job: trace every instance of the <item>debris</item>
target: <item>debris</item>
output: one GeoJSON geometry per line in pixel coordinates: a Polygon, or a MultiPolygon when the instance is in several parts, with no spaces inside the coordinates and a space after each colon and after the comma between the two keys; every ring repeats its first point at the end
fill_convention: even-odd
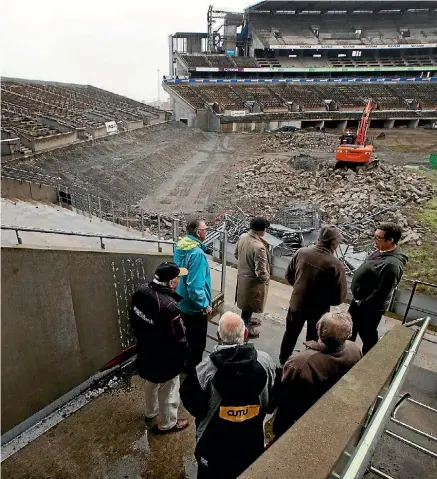
{"type": "MultiPolygon", "coordinates": [[[[293,157],[289,160],[282,158],[259,158],[244,169],[236,170],[236,182],[240,185],[237,205],[249,215],[262,215],[274,221],[283,206],[306,202],[310,202],[320,210],[321,218],[326,222],[338,225],[350,237],[346,238],[355,246],[366,247],[371,240],[376,225],[382,221],[395,221],[404,229],[406,238],[410,241],[419,241],[423,233],[418,226],[410,223],[409,219],[401,212],[404,205],[418,205],[433,197],[433,187],[431,183],[411,170],[393,165],[382,165],[378,168],[357,174],[350,170],[333,170],[333,162],[314,159],[309,155],[293,157]]],[[[230,185],[224,188],[224,194],[231,194],[230,185]]]]}
{"type": "Polygon", "coordinates": [[[338,135],[322,133],[314,131],[302,133],[300,132],[293,133],[283,132],[269,135],[264,138],[262,146],[262,151],[291,151],[300,149],[304,149],[306,151],[315,151],[334,152],[339,144],[339,139],[338,135]]]}

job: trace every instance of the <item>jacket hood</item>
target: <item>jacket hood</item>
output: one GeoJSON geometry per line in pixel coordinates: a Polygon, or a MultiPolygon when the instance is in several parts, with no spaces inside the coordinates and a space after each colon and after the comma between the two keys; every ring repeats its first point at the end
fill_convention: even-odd
{"type": "Polygon", "coordinates": [[[196,247],[200,247],[203,251],[207,252],[207,248],[201,241],[194,237],[190,235],[187,235],[180,240],[179,241],[176,246],[179,250],[184,251],[190,251],[196,247]]]}
{"type": "Polygon", "coordinates": [[[381,251],[380,256],[385,257],[391,257],[396,259],[401,262],[404,266],[406,265],[408,260],[408,256],[403,253],[402,252],[398,246],[394,250],[386,252],[382,252],[381,251]]]}
{"type": "Polygon", "coordinates": [[[255,363],[257,359],[257,353],[253,344],[245,344],[243,345],[218,345],[210,355],[210,359],[217,369],[225,369],[229,372],[233,370],[237,371],[243,368],[252,367],[255,363]]]}

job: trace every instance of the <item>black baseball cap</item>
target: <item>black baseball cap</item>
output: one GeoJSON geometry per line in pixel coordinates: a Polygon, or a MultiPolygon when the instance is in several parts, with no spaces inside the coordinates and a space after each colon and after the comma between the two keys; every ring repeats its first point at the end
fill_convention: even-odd
{"type": "Polygon", "coordinates": [[[256,217],[251,220],[250,227],[253,231],[264,231],[268,228],[270,227],[270,222],[264,218],[260,217],[256,217]]]}
{"type": "Polygon", "coordinates": [[[165,283],[176,278],[180,276],[184,276],[188,274],[188,270],[185,268],[179,268],[177,264],[173,262],[163,262],[156,268],[154,276],[158,281],[165,283]]]}

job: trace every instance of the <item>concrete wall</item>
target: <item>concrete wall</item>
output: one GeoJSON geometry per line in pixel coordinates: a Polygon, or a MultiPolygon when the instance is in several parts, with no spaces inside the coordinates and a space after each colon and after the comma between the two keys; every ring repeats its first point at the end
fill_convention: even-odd
{"type": "Polygon", "coordinates": [[[33,151],[36,152],[44,151],[44,150],[57,148],[67,146],[77,140],[77,131],[73,131],[75,132],[63,133],[57,135],[38,138],[33,138],[33,151]]]}
{"type": "Polygon", "coordinates": [[[126,121],[125,123],[128,130],[135,130],[143,127],[144,125],[142,120],[136,120],[132,121],[126,121]]]}
{"type": "Polygon", "coordinates": [[[247,470],[240,477],[244,479],[286,478],[291,479],[326,479],[333,470],[340,476],[346,459],[343,455],[344,450],[351,451],[356,445],[362,431],[362,426],[378,395],[390,381],[398,362],[408,345],[413,333],[410,329],[397,325],[358,363],[247,470]]]}
{"type": "Polygon", "coordinates": [[[187,126],[195,128],[197,125],[197,118],[196,111],[194,110],[183,102],[175,98],[173,110],[173,114],[174,120],[179,121],[182,119],[187,119],[187,126]]]}
{"type": "Polygon", "coordinates": [[[2,329],[1,334],[2,420],[2,434],[14,427],[87,379],[124,348],[130,345],[132,340],[128,325],[128,313],[130,296],[138,284],[151,279],[154,270],[159,262],[172,259],[168,254],[118,253],[107,251],[37,249],[21,247],[2,247],[1,273],[2,277],[1,300],[2,329]]]}
{"type": "Polygon", "coordinates": [[[9,178],[1,177],[1,196],[10,197],[27,200],[46,201],[53,203],[57,203],[57,190],[55,187],[51,186],[28,182],[9,178]]]}
{"type": "Polygon", "coordinates": [[[205,131],[212,131],[216,132],[220,131],[220,121],[218,117],[211,111],[207,110],[199,110],[197,113],[197,127],[205,131]]]}
{"type": "Polygon", "coordinates": [[[267,130],[276,128],[281,126],[290,125],[300,128],[302,123],[302,120],[288,120],[252,121],[248,115],[246,122],[240,122],[220,123],[220,129],[222,133],[246,132],[267,130]]]}
{"type": "Polygon", "coordinates": [[[86,131],[95,139],[103,137],[107,135],[107,133],[106,126],[103,126],[99,127],[94,127],[96,128],[87,127],[86,131]]]}

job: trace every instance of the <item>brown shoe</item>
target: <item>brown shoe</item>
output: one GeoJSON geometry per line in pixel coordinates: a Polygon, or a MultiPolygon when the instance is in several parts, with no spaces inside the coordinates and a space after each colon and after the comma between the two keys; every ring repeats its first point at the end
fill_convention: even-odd
{"type": "Polygon", "coordinates": [[[259,330],[254,328],[251,326],[249,326],[248,331],[248,338],[258,338],[260,334],[259,330]]]}
{"type": "Polygon", "coordinates": [[[164,434],[168,433],[181,431],[189,426],[189,421],[185,419],[179,419],[173,427],[169,429],[163,430],[161,429],[157,426],[153,428],[153,432],[157,433],[158,434],[164,434]]]}
{"type": "Polygon", "coordinates": [[[261,324],[261,319],[257,318],[251,318],[250,322],[250,326],[260,326],[261,324]]]}

